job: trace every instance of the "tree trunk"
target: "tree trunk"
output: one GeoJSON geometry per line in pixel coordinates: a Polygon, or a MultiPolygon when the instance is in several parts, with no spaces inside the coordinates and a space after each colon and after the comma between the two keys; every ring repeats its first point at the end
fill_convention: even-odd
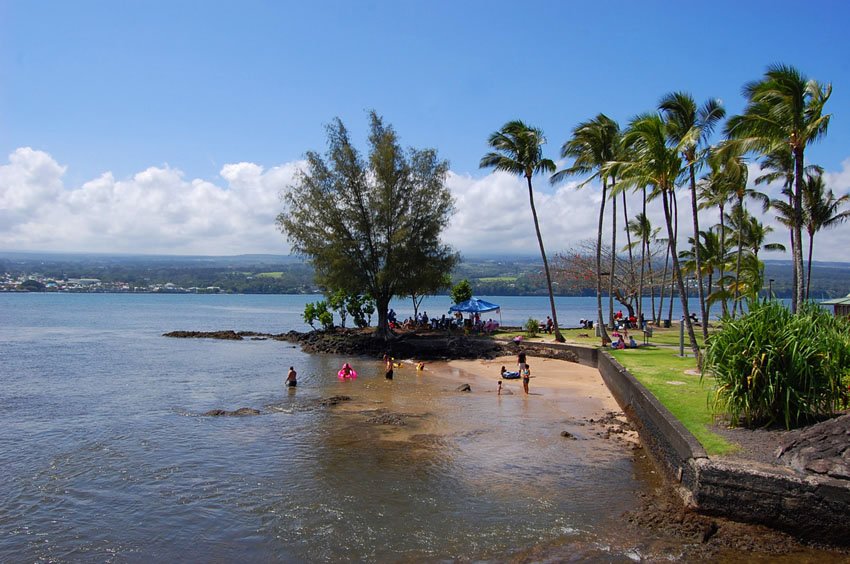
{"type": "Polygon", "coordinates": [[[614,316],[614,295],[616,260],[617,219],[617,206],[616,195],[614,194],[615,188],[615,184],[612,180],[612,252],[609,279],[609,318],[610,328],[614,329],[615,325],[614,316]]]}
{"type": "Polygon", "coordinates": [[[628,262],[629,266],[628,277],[628,288],[632,293],[629,297],[633,302],[634,298],[633,290],[635,281],[635,270],[633,252],[631,238],[631,234],[628,228],[628,223],[629,219],[627,211],[627,201],[625,192],[624,190],[622,195],[623,205],[624,229],[626,234],[627,242],[626,248],[627,248],[629,260],[628,262]]]}
{"type": "Polygon", "coordinates": [[[597,326],[603,346],[609,344],[611,341],[606,331],[603,321],[602,296],[602,284],[601,261],[603,230],[605,205],[607,194],[607,180],[603,178],[602,187],[602,197],[600,205],[598,224],[596,259],[597,306],[597,326]]]}
{"type": "Polygon", "coordinates": [[[719,206],[720,216],[720,257],[719,276],[718,283],[722,298],[721,303],[722,311],[722,315],[724,318],[728,316],[728,301],[725,292],[725,275],[726,253],[725,245],[726,241],[725,236],[724,205],[722,202],[719,206]]]}
{"type": "Polygon", "coordinates": [[[664,293],[666,290],[667,283],[666,279],[667,275],[670,257],[670,244],[668,239],[665,257],[664,269],[663,270],[661,282],[659,288],[659,304],[656,324],[661,323],[664,303],[664,293]]]}
{"type": "MultiPolygon", "coordinates": [[[[643,311],[643,306],[642,301],[643,297],[645,265],[646,252],[648,244],[648,240],[641,227],[641,232],[640,236],[641,240],[641,250],[640,267],[639,286],[637,310],[639,319],[643,311]]],[[[646,221],[646,186],[643,186],[642,211],[644,221],[646,221]]]]}
{"type": "Polygon", "coordinates": [[[559,328],[554,300],[550,271],[539,227],[538,219],[534,203],[531,176],[526,176],[528,186],[530,203],[537,237],[544,267],[550,303],[551,312],[554,330],[554,337],[556,342],[565,342],[565,339],[561,333],[559,328]]]}
{"type": "Polygon", "coordinates": [[[691,198],[691,203],[693,219],[694,237],[694,255],[697,283],[698,297],[700,309],[702,325],[702,330],[704,339],[708,339],[708,316],[703,285],[701,257],[700,254],[700,238],[698,214],[698,209],[697,190],[695,176],[695,167],[692,161],[689,167],[691,198]]]}
{"type": "Polygon", "coordinates": [[[378,315],[378,323],[375,335],[386,340],[390,338],[392,334],[389,328],[388,319],[388,310],[390,299],[390,297],[382,296],[384,297],[375,297],[375,302],[378,315]]]}
{"type": "Polygon", "coordinates": [[[798,147],[794,147],[795,165],[794,217],[794,235],[797,244],[795,250],[794,264],[798,280],[798,285],[792,305],[792,312],[796,313],[802,305],[804,301],[805,280],[803,269],[802,238],[802,201],[803,181],[804,159],[803,146],[798,147]]]}
{"type": "MultiPolygon", "coordinates": [[[[796,295],[798,283],[799,283],[797,275],[797,269],[793,266],[792,267],[792,312],[795,312],[793,300],[796,295]]],[[[796,244],[793,225],[789,226],[791,245],[792,265],[795,257],[796,257],[796,244]]],[[[793,210],[793,187],[791,185],[789,195],[789,205],[793,210]]]]}
{"type": "Polygon", "coordinates": [[[702,359],[696,339],[689,312],[687,296],[684,286],[677,254],[675,235],[667,197],[668,192],[665,189],[662,193],[666,224],[670,241],[673,271],[673,276],[678,286],[682,306],[683,318],[682,322],[685,323],[690,342],[691,347],[696,359],[698,367],[702,369],[702,359]]]}
{"type": "Polygon", "coordinates": [[[807,266],[806,285],[805,298],[807,301],[809,300],[811,279],[812,255],[813,251],[813,242],[814,232],[810,232],[809,235],[808,262],[807,266]]]}

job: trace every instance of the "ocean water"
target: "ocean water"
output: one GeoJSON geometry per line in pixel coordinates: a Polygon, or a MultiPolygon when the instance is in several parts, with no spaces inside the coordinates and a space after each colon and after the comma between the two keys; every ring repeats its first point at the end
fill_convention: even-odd
{"type": "MultiPolygon", "coordinates": [[[[457,394],[451,381],[417,375],[409,367],[398,370],[395,381],[386,382],[377,359],[307,355],[291,344],[273,341],[224,341],[164,338],[165,331],[233,329],[272,332],[307,329],[300,318],[307,296],[67,294],[0,294],[0,558],[2,562],[41,561],[393,561],[498,560],[551,545],[614,561],[629,561],[646,540],[623,533],[622,517],[654,483],[650,466],[636,462],[631,450],[616,441],[564,441],[559,432],[569,430],[580,437],[588,431],[544,398],[498,397],[487,391],[457,394]],[[259,408],[264,414],[252,417],[203,417],[203,411],[242,407],[259,408]],[[384,412],[405,414],[407,426],[376,425],[368,419],[384,412]],[[335,373],[343,361],[353,361],[359,378],[341,383],[335,373]],[[300,372],[298,389],[284,389],[283,380],[290,364],[300,372]],[[328,408],[317,402],[332,395],[350,395],[352,401],[328,408]]],[[[533,312],[547,312],[546,298],[491,298],[502,305],[503,323],[519,323],[533,312]]],[[[565,298],[558,301],[565,319],[590,317],[595,299],[565,298]]],[[[446,310],[448,298],[432,298],[423,305],[431,316],[446,310]]],[[[404,300],[392,305],[404,315],[404,300]]]]}

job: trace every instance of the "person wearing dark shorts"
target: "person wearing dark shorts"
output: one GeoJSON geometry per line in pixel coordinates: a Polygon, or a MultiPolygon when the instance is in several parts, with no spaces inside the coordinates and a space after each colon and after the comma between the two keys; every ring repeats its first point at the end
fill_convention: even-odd
{"type": "Polygon", "coordinates": [[[387,358],[386,360],[385,367],[385,377],[388,381],[393,379],[393,362],[391,358],[387,358]]]}
{"type": "Polygon", "coordinates": [[[294,367],[290,366],[288,374],[286,381],[286,386],[291,387],[297,387],[297,374],[294,367]]]}

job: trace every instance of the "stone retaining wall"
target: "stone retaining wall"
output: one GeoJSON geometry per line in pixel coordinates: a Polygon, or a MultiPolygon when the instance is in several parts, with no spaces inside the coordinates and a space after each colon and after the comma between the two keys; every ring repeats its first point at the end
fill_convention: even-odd
{"type": "Polygon", "coordinates": [[[607,352],[598,350],[598,369],[607,386],[621,407],[637,425],[642,440],[671,479],[681,484],[680,492],[687,503],[701,513],[723,517],[738,521],[762,524],[802,538],[837,545],[850,546],[850,485],[831,478],[811,475],[799,476],[789,468],[714,460],[709,458],[697,440],[656,398],[607,352]]]}

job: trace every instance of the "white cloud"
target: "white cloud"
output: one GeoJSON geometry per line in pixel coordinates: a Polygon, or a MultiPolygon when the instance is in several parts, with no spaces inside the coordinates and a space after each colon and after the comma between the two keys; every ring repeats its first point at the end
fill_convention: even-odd
{"type": "MultiPolygon", "coordinates": [[[[65,168],[44,152],[22,147],[9,156],[8,164],[0,165],[0,250],[28,250],[130,253],[195,254],[288,253],[286,238],[275,228],[274,219],[281,210],[280,192],[292,181],[301,162],[286,163],[269,169],[248,161],[223,165],[219,180],[187,179],[181,170],[167,166],[147,168],[126,179],[116,179],[110,171],[79,186],[64,186],[65,168]]],[[[466,255],[485,253],[539,254],[525,179],[498,172],[480,178],[450,173],[446,183],[456,198],[456,212],[445,234],[445,240],[466,255]]],[[[563,251],[584,240],[595,238],[601,192],[596,182],[578,189],[578,181],[551,188],[544,177],[535,178],[535,203],[547,255],[563,251]]],[[[850,224],[817,235],[814,257],[819,260],[847,260],[846,249],[850,248],[850,224]]],[[[690,198],[686,189],[678,192],[680,238],[691,236],[690,198]]],[[[826,173],[828,185],[842,195],[850,186],[850,158],[839,172],[826,173]]],[[[663,227],[660,200],[650,204],[647,212],[655,226],[663,227]]],[[[777,229],[770,240],[786,243],[787,234],[769,214],[761,218],[777,229]]],[[[640,210],[640,195],[627,195],[630,217],[640,210]]],[[[716,213],[707,210],[701,215],[702,227],[717,221],[716,213]]],[[[622,200],[618,200],[618,228],[623,228],[622,200]]],[[[605,238],[610,238],[611,216],[606,211],[605,238]]],[[[625,234],[619,231],[618,248],[625,246],[625,234]]],[[[764,258],[785,258],[789,255],[771,254],[764,258]]]]}

